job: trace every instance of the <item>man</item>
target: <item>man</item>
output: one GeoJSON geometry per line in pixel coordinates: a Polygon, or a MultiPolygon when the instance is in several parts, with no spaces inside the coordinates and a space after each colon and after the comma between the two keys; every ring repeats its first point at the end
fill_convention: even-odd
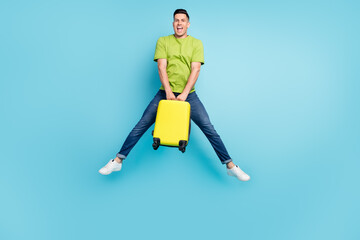
{"type": "Polygon", "coordinates": [[[160,80],[162,84],[160,89],[148,106],[140,120],[130,133],[124,143],[121,149],[117,154],[115,159],[111,159],[99,172],[104,175],[108,175],[114,171],[120,171],[122,166],[123,161],[141,137],[155,121],[159,101],[163,99],[183,101],[188,101],[191,106],[191,118],[207,137],[220,160],[222,164],[226,164],[228,175],[237,177],[240,181],[247,181],[251,178],[236,165],[232,161],[220,137],[215,130],[203,105],[195,92],[194,86],[198,78],[201,66],[204,62],[203,46],[201,41],[187,34],[187,29],[190,27],[189,16],[186,10],[182,9],[177,9],[173,15],[174,20],[173,23],[174,34],[167,36],[158,38],[155,52],[154,61],[157,61],[160,80]]]}

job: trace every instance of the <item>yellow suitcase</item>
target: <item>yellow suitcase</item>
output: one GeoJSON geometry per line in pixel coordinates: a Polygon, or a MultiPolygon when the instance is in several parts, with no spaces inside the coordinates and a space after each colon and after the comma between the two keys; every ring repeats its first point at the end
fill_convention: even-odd
{"type": "Polygon", "coordinates": [[[178,147],[180,151],[184,153],[186,147],[188,143],[190,131],[190,105],[188,102],[173,100],[161,100],[158,106],[156,118],[155,125],[153,133],[153,147],[155,151],[160,145],[174,147],[178,147]]]}

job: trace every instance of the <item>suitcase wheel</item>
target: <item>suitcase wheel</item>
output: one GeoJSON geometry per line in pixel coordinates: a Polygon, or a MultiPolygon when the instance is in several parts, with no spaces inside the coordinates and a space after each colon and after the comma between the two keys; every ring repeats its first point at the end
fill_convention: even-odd
{"type": "Polygon", "coordinates": [[[153,138],[153,142],[154,141],[152,145],[154,150],[157,150],[160,145],[160,139],[158,138],[153,138]]]}
{"type": "Polygon", "coordinates": [[[179,143],[179,150],[183,153],[184,153],[186,148],[187,142],[188,141],[180,140],[179,143]]]}
{"type": "Polygon", "coordinates": [[[183,154],[185,151],[185,147],[179,147],[179,149],[183,154]]]}

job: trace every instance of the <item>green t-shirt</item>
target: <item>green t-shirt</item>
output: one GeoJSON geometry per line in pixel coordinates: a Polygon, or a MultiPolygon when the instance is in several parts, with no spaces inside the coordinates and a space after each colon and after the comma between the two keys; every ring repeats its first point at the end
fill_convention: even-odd
{"type": "MultiPolygon", "coordinates": [[[[167,59],[167,72],[170,85],[173,92],[181,93],[184,89],[188,80],[188,78],[191,72],[191,62],[199,62],[204,65],[204,53],[203,46],[201,41],[189,35],[185,38],[181,39],[177,38],[173,35],[168,35],[170,36],[160,37],[157,42],[154,59],[155,62],[159,59],[167,59]]],[[[194,86],[191,91],[191,92],[195,91],[194,86]]],[[[162,85],[160,89],[165,90],[162,85]]]]}

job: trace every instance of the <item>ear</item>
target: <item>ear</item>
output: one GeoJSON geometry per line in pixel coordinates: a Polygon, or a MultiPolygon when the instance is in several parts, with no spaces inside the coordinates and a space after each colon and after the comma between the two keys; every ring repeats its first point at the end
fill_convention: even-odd
{"type": "Polygon", "coordinates": [[[188,29],[190,26],[190,22],[188,22],[187,25],[188,29]]]}

